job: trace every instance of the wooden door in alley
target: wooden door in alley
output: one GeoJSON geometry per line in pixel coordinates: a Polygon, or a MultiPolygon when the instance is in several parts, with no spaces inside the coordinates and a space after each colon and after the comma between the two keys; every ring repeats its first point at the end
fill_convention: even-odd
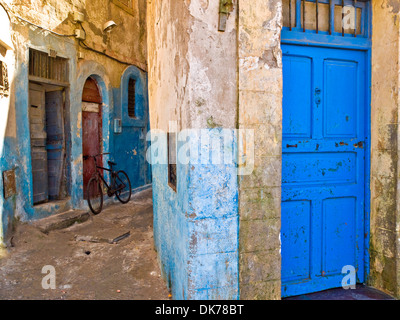
{"type": "Polygon", "coordinates": [[[64,134],[64,93],[63,88],[59,90],[51,91],[46,93],[46,120],[47,142],[48,172],[48,186],[49,200],[55,200],[59,199],[61,191],[61,186],[64,174],[65,155],[64,134]]]}
{"type": "Polygon", "coordinates": [[[46,142],[47,144],[46,122],[45,99],[45,90],[43,86],[31,83],[29,86],[29,113],[30,131],[31,153],[33,196],[33,204],[38,204],[48,200],[48,183],[47,179],[48,175],[47,157],[46,142]]]}
{"type": "MultiPolygon", "coordinates": [[[[102,99],[96,81],[89,77],[85,84],[82,97],[82,136],[83,154],[84,158],[83,163],[83,185],[84,199],[87,199],[87,185],[91,177],[95,171],[95,166],[94,159],[90,157],[85,159],[86,156],[94,156],[100,154],[102,151],[102,112],[101,114],[102,99]]],[[[98,157],[98,165],[102,165],[102,157],[98,157]]]]}
{"type": "Polygon", "coordinates": [[[355,269],[358,282],[364,282],[364,222],[365,140],[366,90],[366,53],[362,51],[290,45],[284,44],[283,49],[283,76],[284,80],[283,117],[282,201],[282,295],[287,296],[313,292],[342,286],[343,275],[343,267],[351,266],[355,269]]]}

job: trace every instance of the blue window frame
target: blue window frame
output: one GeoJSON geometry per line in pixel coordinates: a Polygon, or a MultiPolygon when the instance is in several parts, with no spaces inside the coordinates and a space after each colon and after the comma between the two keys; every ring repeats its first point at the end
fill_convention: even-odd
{"type": "Polygon", "coordinates": [[[148,116],[146,111],[147,101],[147,96],[146,92],[147,88],[147,74],[136,67],[130,66],[124,73],[121,80],[121,104],[122,110],[121,115],[123,127],[146,127],[148,119],[148,116]],[[132,86],[134,83],[134,94],[132,91],[132,86]]]}

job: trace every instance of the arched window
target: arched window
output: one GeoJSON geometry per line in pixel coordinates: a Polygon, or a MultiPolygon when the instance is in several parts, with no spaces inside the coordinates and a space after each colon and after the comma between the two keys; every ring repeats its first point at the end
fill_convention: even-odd
{"type": "Polygon", "coordinates": [[[134,66],[130,66],[125,71],[121,79],[121,109],[120,114],[122,127],[146,127],[148,122],[147,101],[147,74],[134,66]]]}

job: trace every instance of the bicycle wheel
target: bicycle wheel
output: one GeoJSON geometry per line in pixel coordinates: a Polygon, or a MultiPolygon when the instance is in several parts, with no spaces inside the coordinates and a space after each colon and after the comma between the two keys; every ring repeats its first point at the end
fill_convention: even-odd
{"type": "Polygon", "coordinates": [[[89,181],[87,189],[87,199],[89,207],[92,213],[96,215],[100,213],[102,211],[103,203],[103,193],[101,180],[97,177],[93,176],[89,181]]]}
{"type": "Polygon", "coordinates": [[[118,199],[121,203],[125,204],[129,202],[131,197],[131,184],[128,175],[123,171],[118,171],[115,178],[115,183],[116,195],[118,199]]]}

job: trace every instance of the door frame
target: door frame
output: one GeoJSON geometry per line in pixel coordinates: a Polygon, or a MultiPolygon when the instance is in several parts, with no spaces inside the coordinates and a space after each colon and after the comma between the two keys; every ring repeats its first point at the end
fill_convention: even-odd
{"type": "MultiPolygon", "coordinates": [[[[113,91],[110,79],[106,70],[102,64],[91,60],[87,60],[82,62],[79,66],[75,87],[76,89],[76,107],[71,115],[71,119],[77,119],[73,125],[73,129],[76,134],[76,142],[71,145],[73,158],[72,161],[75,165],[72,177],[73,186],[72,193],[72,205],[76,208],[85,208],[87,204],[83,197],[83,159],[82,136],[82,98],[83,90],[86,80],[90,77],[96,80],[102,99],[102,126],[101,130],[103,139],[102,144],[102,148],[103,152],[112,152],[114,143],[112,131],[113,99],[113,91]]],[[[105,155],[102,162],[106,163],[110,159],[110,155],[105,155]]]]}
{"type": "Polygon", "coordinates": [[[282,28],[281,37],[281,44],[286,44],[304,46],[323,47],[362,51],[366,56],[366,88],[365,92],[366,96],[366,112],[364,117],[365,127],[365,146],[364,193],[364,279],[364,283],[368,283],[370,270],[370,220],[371,200],[370,183],[371,161],[371,78],[372,70],[371,61],[372,43],[371,39],[372,21],[372,10],[369,4],[367,14],[368,18],[366,22],[367,26],[367,32],[368,38],[357,38],[330,36],[320,34],[291,31],[285,27],[282,28]]]}

